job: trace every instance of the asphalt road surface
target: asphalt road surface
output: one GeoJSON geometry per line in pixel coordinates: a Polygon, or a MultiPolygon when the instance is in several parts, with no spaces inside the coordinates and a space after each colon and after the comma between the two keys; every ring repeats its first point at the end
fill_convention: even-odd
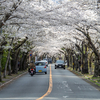
{"type": "Polygon", "coordinates": [[[70,72],[70,71],[59,68],[58,69],[54,69],[54,64],[50,65],[49,65],[48,69],[48,73],[47,74],[41,73],[35,74],[34,76],[30,76],[28,73],[25,75],[15,80],[6,86],[2,89],[0,91],[0,100],[100,100],[100,91],[99,91],[88,83],[83,80],[77,76],[70,72]]]}

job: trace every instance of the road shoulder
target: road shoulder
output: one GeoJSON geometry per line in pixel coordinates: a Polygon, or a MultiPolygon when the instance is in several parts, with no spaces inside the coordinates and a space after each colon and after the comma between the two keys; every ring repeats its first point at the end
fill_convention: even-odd
{"type": "Polygon", "coordinates": [[[2,78],[2,82],[0,82],[0,89],[1,89],[10,83],[14,80],[26,74],[28,71],[24,70],[26,71],[19,71],[18,74],[11,74],[10,76],[8,75],[7,74],[6,78],[2,78]]]}
{"type": "Polygon", "coordinates": [[[98,90],[100,91],[100,85],[99,87],[96,83],[92,82],[91,81],[90,79],[85,77],[81,72],[81,75],[78,71],[72,70],[69,68],[65,68],[68,70],[79,77],[85,81],[90,84],[98,90]]]}

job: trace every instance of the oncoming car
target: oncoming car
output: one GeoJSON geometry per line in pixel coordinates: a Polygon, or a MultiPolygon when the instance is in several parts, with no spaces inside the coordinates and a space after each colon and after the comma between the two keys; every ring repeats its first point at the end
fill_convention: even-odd
{"type": "Polygon", "coordinates": [[[35,64],[36,69],[36,73],[43,73],[47,74],[47,67],[45,62],[43,61],[36,61],[35,64]]]}
{"type": "Polygon", "coordinates": [[[60,68],[64,68],[65,70],[65,64],[63,60],[57,60],[55,64],[55,69],[59,67],[60,68]]]}

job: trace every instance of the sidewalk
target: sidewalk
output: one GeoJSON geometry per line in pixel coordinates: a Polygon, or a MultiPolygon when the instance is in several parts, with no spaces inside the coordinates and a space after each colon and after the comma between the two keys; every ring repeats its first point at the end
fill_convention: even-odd
{"type": "Polygon", "coordinates": [[[27,69],[26,71],[18,71],[18,74],[11,74],[11,76],[7,75],[6,78],[4,78],[3,77],[2,82],[0,82],[0,90],[2,88],[14,80],[18,78],[27,73],[28,73],[27,69]]]}

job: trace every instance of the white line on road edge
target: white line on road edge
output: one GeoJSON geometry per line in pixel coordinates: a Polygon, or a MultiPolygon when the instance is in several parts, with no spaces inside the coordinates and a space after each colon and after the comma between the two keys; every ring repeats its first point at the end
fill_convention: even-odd
{"type": "Polygon", "coordinates": [[[0,98],[0,100],[30,100],[37,99],[32,97],[29,98],[25,97],[27,98],[23,97],[25,98],[20,97],[22,98],[0,98]]]}
{"type": "MultiPolygon", "coordinates": [[[[64,100],[77,100],[75,99],[80,100],[100,100],[100,99],[96,98],[98,99],[88,98],[83,99],[85,98],[70,98],[67,96],[63,96],[63,98],[59,98],[51,97],[46,97],[42,100],[63,100],[64,97],[64,100]]],[[[22,97],[20,98],[0,98],[0,100],[36,100],[37,97],[32,98],[34,97],[22,97]]]]}
{"type": "MultiPolygon", "coordinates": [[[[19,97],[21,98],[14,97],[16,98],[12,97],[14,98],[0,98],[0,100],[36,100],[37,98],[38,97],[33,97],[35,98],[31,97],[19,97]]],[[[48,100],[58,100],[58,98],[52,97],[46,97],[43,99],[48,100]]]]}

